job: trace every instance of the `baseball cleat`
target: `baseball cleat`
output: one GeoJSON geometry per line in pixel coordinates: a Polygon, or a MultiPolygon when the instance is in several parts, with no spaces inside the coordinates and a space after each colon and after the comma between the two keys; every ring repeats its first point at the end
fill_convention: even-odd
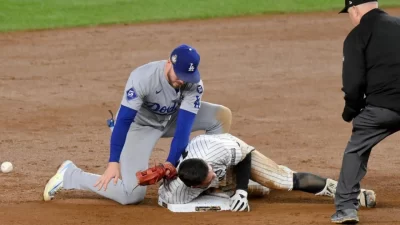
{"type": "Polygon", "coordinates": [[[63,177],[65,172],[69,167],[74,166],[73,162],[69,160],[66,160],[59,166],[57,171],[55,175],[49,179],[46,185],[44,190],[43,197],[44,201],[49,201],[53,199],[56,193],[62,189],[63,185],[63,177]]]}
{"type": "Polygon", "coordinates": [[[336,213],[331,216],[331,221],[332,223],[341,224],[355,224],[359,222],[359,219],[357,214],[357,210],[353,209],[343,209],[345,210],[340,210],[336,211],[336,213]]]}
{"type": "Polygon", "coordinates": [[[336,197],[335,196],[337,185],[337,181],[333,180],[329,178],[326,181],[326,183],[324,189],[318,193],[317,193],[314,195],[321,196],[327,196],[332,198],[336,197]]]}
{"type": "Polygon", "coordinates": [[[374,208],[376,205],[376,196],[375,192],[371,190],[361,189],[360,194],[358,197],[358,202],[359,200],[360,205],[369,208],[374,208]]]}

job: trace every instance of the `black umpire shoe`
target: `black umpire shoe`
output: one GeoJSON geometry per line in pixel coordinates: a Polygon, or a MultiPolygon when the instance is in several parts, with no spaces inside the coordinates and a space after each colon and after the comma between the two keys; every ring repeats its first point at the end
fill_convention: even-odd
{"type": "Polygon", "coordinates": [[[355,224],[359,222],[359,219],[357,214],[357,210],[353,209],[343,209],[345,210],[340,210],[336,211],[336,213],[331,216],[331,221],[332,223],[343,224],[355,224]]]}

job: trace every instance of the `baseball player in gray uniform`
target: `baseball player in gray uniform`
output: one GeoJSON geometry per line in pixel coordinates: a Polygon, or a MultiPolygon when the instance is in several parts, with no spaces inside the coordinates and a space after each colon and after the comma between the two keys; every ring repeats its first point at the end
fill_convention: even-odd
{"type": "MultiPolygon", "coordinates": [[[[250,180],[257,184],[271,189],[292,191],[296,190],[314,194],[318,196],[327,196],[334,198],[336,190],[337,181],[309,173],[302,173],[293,171],[285,166],[279,165],[240,139],[228,133],[223,134],[207,135],[200,135],[191,140],[185,151],[180,158],[177,168],[178,172],[178,178],[160,186],[159,191],[160,198],[165,202],[171,204],[184,204],[188,203],[203,193],[223,195],[230,198],[230,206],[232,211],[239,211],[250,210],[247,198],[249,193],[248,189],[250,180]]],[[[376,200],[376,196],[373,190],[361,189],[358,199],[362,206],[371,208],[375,206],[376,200]]]]}
{"type": "Polygon", "coordinates": [[[98,175],[86,172],[77,167],[72,161],[68,160],[62,163],[56,173],[47,183],[43,195],[45,202],[53,199],[56,193],[62,189],[90,190],[100,195],[124,205],[140,203],[144,199],[146,192],[146,186],[137,186],[136,172],[147,169],[150,156],[155,145],[160,138],[173,137],[166,162],[175,166],[179,158],[187,146],[191,132],[202,130],[207,134],[218,134],[228,132],[231,125],[231,112],[227,107],[202,101],[202,97],[205,90],[198,69],[200,61],[200,56],[194,47],[186,45],[180,45],[173,50],[167,60],[155,61],[141,66],[132,71],[126,84],[121,104],[115,119],[115,125],[112,129],[110,145],[110,156],[108,165],[103,175],[98,175]],[[109,184],[111,180],[114,184],[109,184]]]}

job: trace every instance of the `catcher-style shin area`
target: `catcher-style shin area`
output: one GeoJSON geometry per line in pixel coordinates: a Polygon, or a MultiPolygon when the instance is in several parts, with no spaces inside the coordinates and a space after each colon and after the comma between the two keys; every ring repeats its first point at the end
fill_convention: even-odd
{"type": "MultiPolygon", "coordinates": [[[[229,196],[234,193],[212,192],[214,193],[210,193],[204,194],[198,197],[192,201],[186,204],[169,204],[164,201],[161,197],[158,198],[158,202],[159,206],[163,207],[173,212],[178,213],[196,212],[215,211],[230,211],[229,200],[229,196]]],[[[263,186],[251,180],[249,181],[248,196],[251,197],[260,197],[269,194],[270,190],[266,187],[263,186]]]]}

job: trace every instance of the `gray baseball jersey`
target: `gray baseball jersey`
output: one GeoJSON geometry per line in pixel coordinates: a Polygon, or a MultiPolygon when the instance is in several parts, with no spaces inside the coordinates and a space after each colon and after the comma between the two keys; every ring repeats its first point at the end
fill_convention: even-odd
{"type": "Polygon", "coordinates": [[[178,178],[170,182],[169,190],[162,185],[159,187],[159,194],[162,199],[168,203],[175,204],[184,204],[191,201],[209,188],[218,188],[222,185],[230,185],[227,180],[231,176],[227,176],[228,171],[231,170],[232,166],[237,165],[240,161],[244,159],[245,155],[253,149],[251,146],[246,145],[246,146],[241,145],[242,141],[235,137],[227,133],[223,134],[213,135],[200,135],[191,140],[186,149],[186,153],[182,155],[179,161],[181,162],[187,159],[194,158],[200,158],[206,161],[212,168],[216,175],[216,177],[207,188],[192,188],[188,187],[178,178]],[[248,149],[244,151],[244,146],[248,149]]]}
{"type": "Polygon", "coordinates": [[[143,200],[145,196],[147,188],[146,186],[137,186],[137,181],[136,176],[131,176],[138,171],[147,169],[150,157],[154,147],[160,138],[173,137],[176,131],[177,114],[179,108],[197,114],[191,131],[205,131],[206,134],[218,134],[229,131],[231,118],[230,110],[224,106],[201,101],[203,93],[203,84],[201,80],[196,84],[188,84],[179,90],[175,90],[168,82],[166,78],[164,69],[167,61],[163,60],[148,63],[135,69],[130,75],[125,88],[121,104],[132,109],[137,110],[135,121],[131,125],[126,136],[126,140],[121,153],[120,160],[121,175],[123,179],[119,181],[116,185],[109,184],[107,191],[99,190],[93,186],[100,175],[85,172],[78,168],[72,168],[67,170],[64,178],[63,189],[69,189],[90,190],[100,195],[118,202],[122,204],[130,204],[137,203],[143,200]]]}
{"type": "Polygon", "coordinates": [[[135,118],[135,122],[142,125],[147,125],[155,127],[165,127],[172,117],[180,108],[196,114],[200,108],[203,91],[203,83],[200,79],[200,82],[196,84],[189,84],[182,90],[176,90],[169,84],[164,74],[164,68],[167,61],[165,60],[151,62],[135,69],[130,75],[125,87],[125,92],[121,104],[138,112],[135,118]],[[184,96],[183,100],[181,99],[182,93],[184,96]]]}

